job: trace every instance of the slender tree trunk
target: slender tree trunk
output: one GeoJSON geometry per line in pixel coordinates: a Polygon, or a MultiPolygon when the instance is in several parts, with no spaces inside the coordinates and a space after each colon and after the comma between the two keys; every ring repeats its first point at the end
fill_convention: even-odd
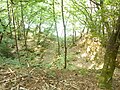
{"type": "MultiPolygon", "coordinates": [[[[73,33],[72,38],[72,43],[74,46],[75,42],[75,37],[76,39],[75,35],[75,31],[74,26],[75,26],[73,21],[72,26],[72,35],[73,33]]],[[[74,21],[74,17],[73,15],[73,19],[74,21]]]]}
{"type": "MultiPolygon", "coordinates": [[[[39,29],[38,36],[37,44],[41,43],[40,42],[41,29],[42,21],[41,23],[42,18],[41,17],[42,15],[40,17],[40,22],[38,26],[36,26],[36,29],[39,29]]],[[[42,14],[42,12],[40,13],[42,14]]]]}
{"type": "Polygon", "coordinates": [[[100,0],[101,10],[101,22],[102,20],[101,24],[101,28],[103,36],[104,39],[105,33],[104,29],[105,27],[105,22],[104,11],[103,12],[104,9],[103,4],[103,0],[100,0]]]}
{"type": "Polygon", "coordinates": [[[77,39],[76,36],[76,32],[73,27],[73,32],[72,39],[73,45],[74,45],[77,39]]]}
{"type": "Polygon", "coordinates": [[[12,37],[12,33],[11,26],[11,19],[10,15],[9,4],[8,0],[7,1],[7,5],[8,17],[9,25],[10,33],[10,37],[12,37]]]}
{"type": "Polygon", "coordinates": [[[7,26],[6,26],[3,24],[1,18],[0,21],[1,26],[2,24],[3,32],[0,32],[0,42],[1,44],[3,39],[4,33],[5,31],[7,26]]]}
{"type": "Polygon", "coordinates": [[[25,46],[25,50],[27,50],[27,38],[25,28],[24,22],[23,11],[23,5],[21,0],[21,14],[22,20],[22,24],[24,35],[24,40],[25,46]]]}
{"type": "Polygon", "coordinates": [[[64,16],[63,4],[63,0],[61,0],[61,6],[62,18],[64,30],[64,55],[65,53],[64,58],[65,64],[64,68],[66,69],[67,65],[67,44],[66,40],[67,42],[66,37],[66,27],[65,23],[64,16]]]}
{"type": "Polygon", "coordinates": [[[21,25],[21,24],[17,18],[17,25],[18,27],[17,26],[18,31],[17,29],[18,36],[18,40],[22,39],[21,38],[21,30],[18,28],[22,26],[21,25]]]}
{"type": "Polygon", "coordinates": [[[116,65],[115,64],[118,51],[120,45],[119,40],[120,42],[120,17],[119,15],[116,27],[116,31],[113,31],[109,40],[106,48],[106,52],[104,58],[104,64],[102,72],[103,81],[102,82],[107,89],[112,90],[112,78],[115,68],[116,65]]]}
{"type": "Polygon", "coordinates": [[[73,31],[72,40],[73,46],[75,43],[75,31],[73,26],[73,31]]]}
{"type": "Polygon", "coordinates": [[[30,30],[30,22],[29,20],[27,29],[26,34],[26,39],[30,30]]]}
{"type": "Polygon", "coordinates": [[[3,35],[3,33],[0,33],[1,34],[0,37],[0,45],[2,43],[3,35]]]}
{"type": "Polygon", "coordinates": [[[53,0],[53,14],[55,26],[56,33],[57,35],[57,39],[58,51],[57,50],[59,56],[60,54],[60,44],[58,32],[57,27],[56,17],[55,12],[55,0],[53,0]]]}
{"type": "Polygon", "coordinates": [[[21,64],[20,59],[19,52],[17,39],[16,29],[15,26],[16,28],[15,24],[15,20],[13,7],[12,5],[12,13],[13,23],[13,27],[15,35],[15,42],[16,46],[15,44],[16,48],[16,49],[19,61],[21,64]]]}
{"type": "Polygon", "coordinates": [[[77,39],[76,32],[75,30],[75,36],[74,34],[75,38],[75,43],[77,39]]]}

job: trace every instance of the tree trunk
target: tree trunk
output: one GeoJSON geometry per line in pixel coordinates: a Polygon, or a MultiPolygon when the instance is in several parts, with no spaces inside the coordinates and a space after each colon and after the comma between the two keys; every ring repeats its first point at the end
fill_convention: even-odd
{"type": "Polygon", "coordinates": [[[13,26],[14,31],[15,35],[15,42],[16,46],[15,44],[17,53],[18,56],[19,62],[21,65],[19,52],[18,46],[17,35],[16,30],[15,26],[16,28],[15,23],[15,19],[14,15],[13,4],[12,6],[12,14],[13,26]]]}
{"type": "Polygon", "coordinates": [[[64,30],[64,55],[65,53],[64,58],[65,64],[64,68],[66,69],[67,65],[67,45],[66,40],[67,42],[66,37],[66,27],[64,18],[63,5],[63,0],[61,0],[61,6],[62,18],[64,30]]]}
{"type": "Polygon", "coordinates": [[[39,45],[40,43],[41,36],[40,38],[41,32],[42,20],[42,13],[41,11],[40,21],[39,25],[35,28],[37,29],[38,28],[39,29],[38,36],[37,44],[39,45]]]}
{"type": "Polygon", "coordinates": [[[7,1],[7,5],[8,17],[9,24],[10,34],[10,38],[12,38],[12,34],[11,25],[11,19],[9,7],[9,3],[8,0],[7,1]]]}
{"type": "Polygon", "coordinates": [[[21,1],[21,12],[22,24],[22,28],[24,33],[24,37],[25,49],[25,50],[29,49],[27,47],[27,39],[25,27],[24,23],[23,10],[23,5],[21,1]]]}
{"type": "Polygon", "coordinates": [[[116,27],[116,31],[113,31],[109,40],[107,44],[106,51],[104,58],[104,64],[102,72],[102,78],[103,76],[102,82],[104,86],[105,87],[110,90],[112,90],[112,78],[115,68],[115,64],[118,51],[120,43],[119,44],[120,38],[120,17],[119,15],[116,27]]]}
{"type": "Polygon", "coordinates": [[[73,26],[73,30],[72,41],[73,45],[75,45],[75,31],[73,26]]]}
{"type": "Polygon", "coordinates": [[[57,42],[58,48],[57,46],[58,50],[57,48],[58,55],[60,55],[60,44],[58,32],[57,27],[56,17],[55,12],[55,1],[53,0],[53,15],[55,26],[55,28],[57,36],[57,42]]]}

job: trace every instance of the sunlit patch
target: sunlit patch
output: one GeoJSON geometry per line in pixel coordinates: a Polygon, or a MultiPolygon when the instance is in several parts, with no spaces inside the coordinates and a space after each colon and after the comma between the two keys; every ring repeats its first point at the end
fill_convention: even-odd
{"type": "Polygon", "coordinates": [[[96,66],[96,70],[102,69],[104,64],[100,64],[97,68],[96,66]]]}
{"type": "Polygon", "coordinates": [[[81,53],[81,57],[87,57],[88,54],[87,53],[83,53],[82,55],[81,53]]]}
{"type": "Polygon", "coordinates": [[[87,47],[87,52],[90,52],[90,46],[87,47]]]}

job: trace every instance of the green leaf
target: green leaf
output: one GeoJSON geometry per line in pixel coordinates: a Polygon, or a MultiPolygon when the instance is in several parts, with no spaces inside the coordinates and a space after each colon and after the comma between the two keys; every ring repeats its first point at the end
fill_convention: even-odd
{"type": "Polygon", "coordinates": [[[45,0],[34,0],[37,2],[45,2],[45,0]]]}
{"type": "Polygon", "coordinates": [[[0,25],[0,33],[3,33],[4,31],[2,27],[0,25]]]}

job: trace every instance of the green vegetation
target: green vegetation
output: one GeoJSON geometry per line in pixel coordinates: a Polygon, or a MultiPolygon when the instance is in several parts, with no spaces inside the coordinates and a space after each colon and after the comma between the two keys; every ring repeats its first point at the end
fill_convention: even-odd
{"type": "Polygon", "coordinates": [[[119,72],[120,64],[120,54],[119,56],[120,48],[119,50],[120,42],[120,0],[113,0],[115,1],[107,0],[1,0],[0,3],[0,83],[0,90],[69,90],[100,90],[100,88],[110,90],[120,90],[120,84],[118,80],[120,71],[119,72]]]}

